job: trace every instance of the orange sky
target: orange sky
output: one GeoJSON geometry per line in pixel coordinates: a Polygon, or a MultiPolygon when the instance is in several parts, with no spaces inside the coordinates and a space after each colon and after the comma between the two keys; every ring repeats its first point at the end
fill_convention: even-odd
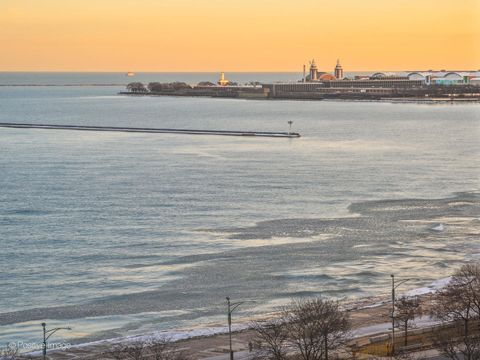
{"type": "Polygon", "coordinates": [[[480,0],[199,0],[0,0],[0,71],[259,71],[301,71],[301,66],[314,56],[320,70],[332,70],[338,56],[346,71],[375,70],[454,69],[480,69],[480,0]]]}

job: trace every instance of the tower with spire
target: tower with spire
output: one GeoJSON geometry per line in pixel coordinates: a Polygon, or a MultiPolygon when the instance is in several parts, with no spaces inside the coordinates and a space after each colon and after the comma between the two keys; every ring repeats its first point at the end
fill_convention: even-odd
{"type": "Polygon", "coordinates": [[[343,78],[343,69],[340,63],[340,61],[341,60],[337,59],[337,63],[334,72],[334,74],[337,79],[342,80],[343,78]]]}
{"type": "Polygon", "coordinates": [[[310,61],[310,81],[317,81],[318,79],[318,69],[315,62],[315,59],[312,59],[311,63],[310,61]]]}

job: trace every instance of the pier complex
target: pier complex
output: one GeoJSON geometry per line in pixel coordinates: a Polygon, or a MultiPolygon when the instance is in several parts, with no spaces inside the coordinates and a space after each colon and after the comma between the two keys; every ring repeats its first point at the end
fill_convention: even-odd
{"type": "Polygon", "coordinates": [[[201,82],[194,86],[183,83],[149,83],[147,87],[140,83],[132,83],[127,86],[128,91],[121,94],[148,95],[200,96],[260,99],[305,99],[320,100],[326,98],[376,99],[389,98],[447,98],[480,99],[480,71],[420,71],[397,73],[385,73],[379,72],[369,75],[346,77],[341,62],[337,60],[333,73],[319,71],[316,62],[312,59],[308,73],[304,64],[303,69],[303,78],[296,82],[290,82],[256,83],[240,86],[226,79],[225,74],[221,73],[220,78],[216,84],[209,82],[201,82]]]}

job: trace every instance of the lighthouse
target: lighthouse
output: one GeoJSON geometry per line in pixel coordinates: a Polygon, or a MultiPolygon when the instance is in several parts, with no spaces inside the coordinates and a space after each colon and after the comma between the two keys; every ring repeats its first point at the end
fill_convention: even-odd
{"type": "Polygon", "coordinates": [[[337,63],[334,72],[334,74],[337,79],[342,80],[343,78],[343,69],[340,63],[339,59],[337,59],[337,63]]]}
{"type": "Polygon", "coordinates": [[[225,76],[224,72],[221,72],[220,77],[220,78],[217,83],[218,85],[223,86],[228,86],[230,82],[230,81],[225,78],[225,76]]]}

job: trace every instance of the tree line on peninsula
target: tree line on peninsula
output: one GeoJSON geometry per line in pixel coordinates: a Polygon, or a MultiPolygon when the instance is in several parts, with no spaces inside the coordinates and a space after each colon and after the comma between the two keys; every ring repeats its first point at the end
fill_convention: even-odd
{"type": "MultiPolygon", "coordinates": [[[[169,82],[165,83],[157,82],[150,82],[146,85],[141,82],[132,82],[126,85],[127,91],[134,93],[154,93],[171,92],[185,90],[190,90],[195,88],[208,87],[213,87],[217,85],[209,81],[202,81],[197,84],[198,85],[192,86],[184,82],[175,81],[177,82],[169,82]]],[[[261,82],[255,81],[251,81],[244,86],[259,86],[261,82]]],[[[239,86],[239,84],[235,82],[230,81],[228,86],[239,86]]]]}

